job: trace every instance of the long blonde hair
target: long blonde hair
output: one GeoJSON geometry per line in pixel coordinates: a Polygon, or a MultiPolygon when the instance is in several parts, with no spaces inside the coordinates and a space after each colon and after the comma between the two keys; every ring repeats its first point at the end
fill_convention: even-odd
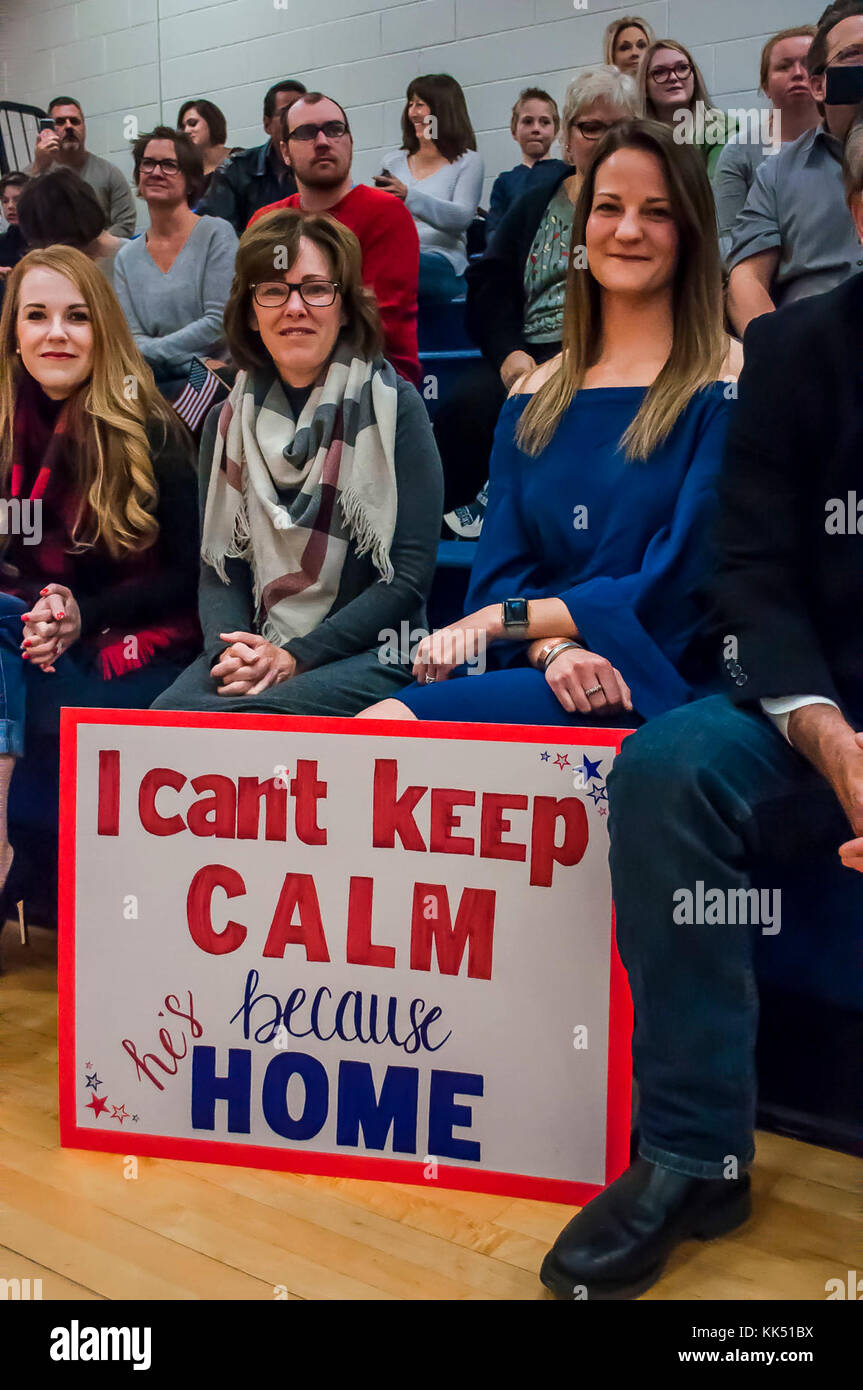
{"type": "Polygon", "coordinates": [[[531,398],[518,421],[516,441],[527,454],[535,457],[546,447],[585,379],[586,373],[599,359],[602,343],[602,289],[590,269],[577,268],[573,253],[585,243],[587,223],[592,210],[597,171],[610,156],[622,149],[637,149],[653,155],[661,162],[679,239],[673,290],[673,337],[670,355],[620,442],[628,460],[645,459],[666,440],[695,392],[718,380],[729,346],[723,323],[721,268],[712,191],[701,158],[690,146],[677,144],[670,129],[658,122],[637,120],[618,124],[604,136],[583,181],[574,214],[566,292],[560,365],[531,398]]]}
{"type": "Polygon", "coordinates": [[[118,302],[104,275],[86,255],[74,248],[60,245],[29,252],[9,274],[0,324],[0,359],[5,365],[0,384],[0,487],[6,488],[13,459],[15,403],[24,368],[17,353],[16,326],[22,281],[27,272],[39,266],[64,276],[78,288],[89,310],[93,335],[92,375],[67,400],[67,417],[76,492],[80,504],[71,537],[79,550],[101,543],[113,558],[148,548],[158,538],[159,526],[154,514],[157,493],[146,424],[161,421],[166,435],[184,435],[178,419],[159,394],[151,370],[139,353],[118,302]]]}

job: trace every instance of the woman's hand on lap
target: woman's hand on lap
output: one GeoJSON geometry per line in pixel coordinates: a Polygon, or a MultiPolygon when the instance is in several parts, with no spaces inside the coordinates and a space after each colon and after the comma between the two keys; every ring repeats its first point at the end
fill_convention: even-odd
{"type": "Polygon", "coordinates": [[[414,679],[421,684],[429,684],[447,679],[455,668],[463,664],[484,668],[484,654],[491,637],[483,618],[485,609],[467,618],[435,631],[422,640],[417,648],[413,668],[414,679]]]}
{"type": "Polygon", "coordinates": [[[54,673],[56,659],[79,639],[81,632],[81,615],[77,602],[68,587],[57,583],[51,583],[42,590],[38,600],[27,613],[23,614],[22,653],[27,660],[47,673],[54,673]]]}
{"type": "Polygon", "coordinates": [[[620,711],[631,712],[633,708],[630,690],[620,673],[608,660],[595,653],[579,648],[567,648],[554,658],[545,672],[545,678],[558,701],[567,713],[596,714],[611,714],[620,711]]]}
{"type": "Polygon", "coordinates": [[[224,696],[255,694],[286,681],[296,674],[296,660],[291,654],[269,642],[259,634],[236,632],[219,634],[228,644],[218,663],[211,668],[211,676],[219,683],[217,693],[224,696]]]}

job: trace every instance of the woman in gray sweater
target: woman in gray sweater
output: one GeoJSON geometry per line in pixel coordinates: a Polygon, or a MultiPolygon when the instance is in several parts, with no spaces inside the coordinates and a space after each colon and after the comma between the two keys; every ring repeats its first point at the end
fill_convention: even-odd
{"type": "Polygon", "coordinates": [[[242,368],[229,398],[207,417],[201,448],[202,562],[198,601],[205,651],[156,702],[155,708],[352,716],[373,701],[395,694],[410,682],[410,644],[425,627],[425,602],[434,570],[442,509],[442,471],[425,408],[415,389],[381,355],[382,334],[376,301],[362,283],[361,250],[353,233],[332,218],[285,209],[258,221],[241,238],[224,328],[235,360],[242,368]]]}
{"type": "Polygon", "coordinates": [[[203,186],[202,155],[186,135],[167,127],[158,127],[138,139],[133,147],[134,175],[139,194],[147,202],[151,222],[147,232],[124,245],[115,257],[114,286],[137,346],[153,370],[161,390],[171,399],[185,385],[194,356],[219,362],[224,352],[223,315],[232,280],[238,238],[230,224],[218,218],[197,215],[191,209],[203,186]]]}

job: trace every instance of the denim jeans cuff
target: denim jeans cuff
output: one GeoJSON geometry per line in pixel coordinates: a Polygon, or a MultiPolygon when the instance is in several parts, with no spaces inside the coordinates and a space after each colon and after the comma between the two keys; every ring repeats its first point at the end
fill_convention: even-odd
{"type": "Polygon", "coordinates": [[[0,755],[11,755],[17,757],[22,757],[24,753],[24,737],[23,726],[20,721],[9,719],[0,719],[0,755]]]}
{"type": "Polygon", "coordinates": [[[729,1177],[728,1160],[732,1158],[736,1159],[739,1171],[732,1176],[742,1176],[754,1157],[754,1147],[750,1147],[746,1157],[729,1153],[724,1159],[718,1161],[704,1160],[668,1152],[642,1141],[639,1145],[639,1155],[647,1161],[681,1175],[699,1179],[721,1179],[729,1177]]]}

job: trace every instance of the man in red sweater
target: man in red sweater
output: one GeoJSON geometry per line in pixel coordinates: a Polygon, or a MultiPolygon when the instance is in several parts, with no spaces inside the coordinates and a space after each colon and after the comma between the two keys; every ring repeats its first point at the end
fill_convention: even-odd
{"type": "Polygon", "coordinates": [[[401,200],[382,190],[352,183],[351,170],[353,144],[347,117],[340,105],[318,92],[305,94],[282,114],[282,155],[292,168],[299,192],[258,210],[248,225],[277,208],[292,207],[311,213],[328,212],[354,232],[362,247],[364,283],[375,292],[385,335],[386,355],[400,374],[418,386],[421,380],[417,341],[417,286],[420,244],[413,219],[401,200]]]}

